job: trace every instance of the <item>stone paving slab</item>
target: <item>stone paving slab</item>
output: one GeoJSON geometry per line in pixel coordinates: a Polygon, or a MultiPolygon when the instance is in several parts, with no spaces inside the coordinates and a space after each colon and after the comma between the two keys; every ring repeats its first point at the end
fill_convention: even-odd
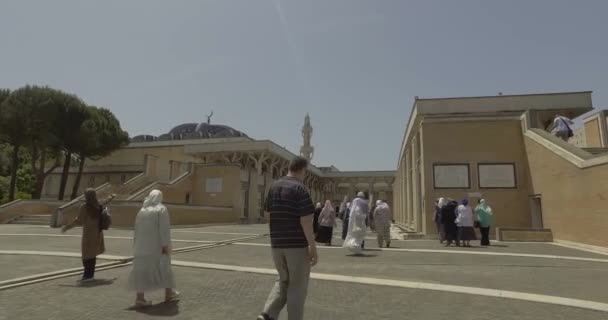
{"type": "MultiPolygon", "coordinates": [[[[351,257],[346,250],[338,249],[320,250],[320,264],[314,268],[314,272],[413,281],[417,281],[515,291],[552,295],[603,302],[608,302],[606,291],[608,284],[608,264],[603,263],[532,258],[470,255],[367,251],[368,257],[351,257]]],[[[175,260],[191,261],[273,269],[274,265],[271,259],[270,248],[232,245],[222,247],[174,255],[175,260]]]]}
{"type": "MultiPolygon", "coordinates": [[[[4,239],[8,238],[12,241],[0,241],[0,250],[14,250],[37,251],[48,251],[71,252],[81,253],[81,237],[4,237],[4,239]]],[[[113,239],[104,238],[106,250],[105,254],[114,255],[132,255],[133,251],[133,244],[132,240],[113,239]]],[[[196,245],[200,245],[200,243],[187,243],[177,242],[173,244],[174,248],[178,248],[196,245]]]]}
{"type": "MultiPolygon", "coordinates": [[[[400,249],[417,249],[440,250],[462,250],[484,252],[496,252],[513,253],[534,254],[553,255],[604,259],[608,259],[608,255],[596,253],[564,247],[549,243],[532,243],[502,242],[491,242],[494,244],[486,248],[479,246],[479,241],[472,241],[473,248],[447,247],[434,240],[393,240],[391,244],[391,248],[400,249]]],[[[373,239],[366,239],[366,247],[371,249],[378,248],[377,242],[374,234],[371,233],[366,236],[373,239]]],[[[248,241],[254,243],[270,244],[270,238],[265,238],[248,241]]],[[[332,246],[341,246],[343,242],[341,238],[334,238],[332,241],[332,246]]],[[[324,244],[318,244],[319,248],[324,244]]]]}
{"type": "MultiPolygon", "coordinates": [[[[270,276],[189,268],[174,268],[182,298],[179,303],[158,305],[140,311],[128,310],[134,297],[125,290],[129,267],[99,272],[98,276],[106,280],[98,286],[81,287],[75,286],[76,277],[55,280],[0,292],[0,319],[57,320],[148,319],[203,320],[212,319],[249,320],[256,318],[275,279],[270,276]]],[[[312,280],[309,289],[305,318],[326,320],[381,319],[414,319],[437,320],[450,319],[485,320],[489,319],[512,320],[593,320],[606,319],[608,314],[596,311],[538,303],[460,294],[312,280]]],[[[147,296],[157,301],[162,298],[161,292],[147,296]]],[[[287,313],[282,313],[280,320],[287,320],[287,313]]]]}
{"type": "Polygon", "coordinates": [[[80,258],[58,257],[38,256],[16,255],[6,255],[2,254],[0,257],[0,281],[29,276],[37,274],[46,273],[66,269],[82,267],[82,262],[80,258]]]}

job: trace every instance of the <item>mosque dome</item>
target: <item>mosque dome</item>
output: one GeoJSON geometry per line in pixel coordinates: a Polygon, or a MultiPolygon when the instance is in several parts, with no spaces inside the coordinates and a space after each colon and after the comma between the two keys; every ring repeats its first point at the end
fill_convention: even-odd
{"type": "Polygon", "coordinates": [[[202,122],[203,123],[187,123],[179,125],[170,130],[168,134],[171,140],[196,139],[227,138],[242,137],[247,137],[247,135],[229,126],[210,124],[202,122]]]}

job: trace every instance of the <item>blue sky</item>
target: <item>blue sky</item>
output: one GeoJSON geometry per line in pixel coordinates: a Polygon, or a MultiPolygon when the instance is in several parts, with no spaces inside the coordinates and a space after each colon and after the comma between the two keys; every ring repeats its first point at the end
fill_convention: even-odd
{"type": "Polygon", "coordinates": [[[78,94],[89,103],[111,109],[120,119],[124,128],[133,135],[145,133],[158,135],[181,123],[203,121],[210,110],[214,110],[213,122],[232,126],[257,139],[270,139],[296,153],[301,145],[301,128],[305,114],[310,113],[314,129],[315,165],[334,164],[342,170],[375,170],[395,168],[400,144],[414,96],[427,97],[461,96],[592,90],[595,108],[608,108],[608,1],[522,0],[503,1],[485,0],[380,0],[189,0],[175,1],[153,0],[37,0],[3,0],[0,5],[0,87],[16,88],[27,83],[48,85],[78,94]]]}

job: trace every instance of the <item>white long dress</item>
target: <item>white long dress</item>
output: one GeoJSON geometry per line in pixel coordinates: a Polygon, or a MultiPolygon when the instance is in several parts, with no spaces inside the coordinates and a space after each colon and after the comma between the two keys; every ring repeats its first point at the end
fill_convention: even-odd
{"type": "Polygon", "coordinates": [[[144,201],[144,205],[137,215],[135,224],[134,245],[134,253],[133,268],[129,276],[128,283],[128,287],[129,291],[143,292],[167,288],[175,288],[175,282],[173,273],[171,267],[171,260],[170,255],[162,255],[162,247],[166,246],[170,247],[171,242],[170,223],[168,212],[165,206],[161,204],[162,198],[162,194],[159,190],[157,194],[152,194],[144,201]]]}
{"type": "Polygon", "coordinates": [[[367,214],[369,209],[368,202],[364,199],[358,198],[352,201],[351,207],[347,235],[343,245],[343,247],[348,249],[355,254],[362,254],[362,244],[365,238],[367,228],[366,223],[367,214]]]}

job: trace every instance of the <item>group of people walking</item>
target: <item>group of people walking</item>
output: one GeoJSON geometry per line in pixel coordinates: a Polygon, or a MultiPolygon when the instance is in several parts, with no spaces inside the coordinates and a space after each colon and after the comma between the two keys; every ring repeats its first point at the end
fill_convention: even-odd
{"type": "Polygon", "coordinates": [[[343,222],[342,237],[344,241],[343,246],[348,249],[356,255],[360,255],[365,247],[365,237],[368,227],[375,231],[377,235],[378,247],[390,247],[391,240],[390,233],[390,229],[393,218],[389,205],[384,200],[377,200],[375,205],[370,210],[368,202],[365,198],[365,194],[360,191],[352,202],[347,202],[346,198],[341,207],[340,216],[343,222]]]}
{"type": "MultiPolygon", "coordinates": [[[[145,292],[161,289],[165,289],[165,302],[173,301],[179,299],[179,292],[175,290],[176,286],[171,266],[171,236],[169,215],[167,209],[162,203],[162,192],[154,189],[144,201],[141,209],[136,217],[134,229],[134,244],[133,267],[128,279],[128,290],[136,293],[135,307],[149,306],[153,303],[145,299],[145,292]]],[[[63,234],[77,224],[82,224],[82,236],[81,245],[84,273],[80,282],[84,284],[94,280],[96,257],[105,252],[102,218],[104,207],[114,198],[114,194],[103,201],[98,201],[96,191],[88,188],[85,193],[85,203],[81,206],[78,216],[71,222],[62,228],[63,234]]]]}
{"type": "MultiPolygon", "coordinates": [[[[289,163],[288,175],[275,181],[270,188],[265,201],[265,211],[269,212],[269,221],[271,248],[271,253],[278,277],[257,320],[277,320],[282,309],[286,306],[289,320],[302,320],[311,268],[318,263],[316,242],[331,245],[337,217],[336,210],[328,199],[323,206],[319,203],[315,209],[307,188],[303,183],[308,164],[307,159],[297,157],[289,163]]],[[[135,307],[150,306],[152,302],[145,299],[145,292],[164,289],[166,302],[178,300],[179,296],[171,266],[171,235],[169,214],[167,209],[162,203],[163,196],[161,191],[153,190],[145,200],[135,219],[133,264],[128,280],[128,290],[135,293],[135,307]]],[[[343,246],[356,254],[360,254],[364,248],[367,225],[373,219],[378,235],[378,247],[390,247],[390,224],[393,219],[389,206],[383,201],[377,201],[374,210],[370,212],[368,202],[361,191],[350,204],[343,203],[339,209],[345,228],[343,246]]],[[[85,193],[85,201],[75,219],[61,229],[63,233],[78,224],[82,224],[82,254],[84,274],[80,281],[84,283],[93,281],[97,256],[105,252],[103,229],[107,229],[103,222],[106,206],[115,196],[109,197],[103,201],[98,201],[95,189],[87,189],[85,193]]]]}
{"type": "Polygon", "coordinates": [[[470,241],[477,239],[475,228],[479,228],[481,236],[481,246],[490,246],[489,233],[493,220],[493,215],[492,208],[488,205],[484,199],[480,199],[478,204],[473,211],[469,203],[468,199],[463,199],[460,204],[453,199],[439,198],[435,203],[435,214],[434,219],[441,243],[445,242],[447,247],[453,245],[467,247],[471,247],[470,241]]]}

